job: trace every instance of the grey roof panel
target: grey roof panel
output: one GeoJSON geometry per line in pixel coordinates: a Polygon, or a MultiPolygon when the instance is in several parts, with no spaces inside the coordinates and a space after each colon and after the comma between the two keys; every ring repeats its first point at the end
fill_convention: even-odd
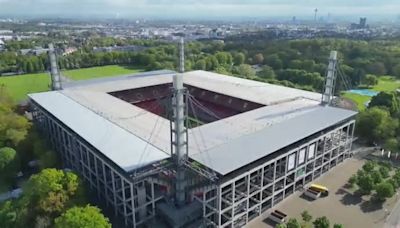
{"type": "Polygon", "coordinates": [[[113,123],[94,112],[74,101],[60,92],[54,91],[49,92],[30,94],[29,97],[79,135],[116,164],[127,172],[164,159],[169,157],[169,155],[131,133],[117,126],[113,123]]]}
{"type": "Polygon", "coordinates": [[[281,149],[315,133],[354,116],[357,114],[356,112],[338,108],[321,106],[312,111],[280,123],[271,126],[251,134],[243,136],[224,144],[190,156],[193,159],[223,175],[225,175],[235,170],[253,162],[281,149]]]}

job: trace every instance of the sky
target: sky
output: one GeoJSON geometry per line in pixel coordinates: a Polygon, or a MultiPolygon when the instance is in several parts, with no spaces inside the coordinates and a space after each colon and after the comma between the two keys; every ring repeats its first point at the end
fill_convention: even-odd
{"type": "Polygon", "coordinates": [[[388,17],[397,17],[400,13],[400,0],[0,0],[0,17],[5,16],[14,16],[37,17],[43,16],[56,17],[84,17],[88,18],[92,17],[139,18],[143,17],[170,18],[216,19],[221,18],[238,18],[242,17],[255,18],[268,18],[290,16],[309,18],[313,17],[315,8],[318,8],[318,17],[326,15],[352,17],[357,18],[361,16],[388,17]]]}

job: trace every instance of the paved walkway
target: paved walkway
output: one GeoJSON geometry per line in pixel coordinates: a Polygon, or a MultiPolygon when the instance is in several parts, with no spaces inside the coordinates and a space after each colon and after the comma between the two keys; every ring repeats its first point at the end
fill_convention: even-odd
{"type": "Polygon", "coordinates": [[[400,226],[400,201],[399,199],[398,201],[400,192],[397,192],[396,195],[397,202],[393,209],[392,210],[390,214],[387,218],[385,223],[384,228],[399,228],[400,226]]]}
{"type": "MultiPolygon", "coordinates": [[[[395,225],[391,226],[387,226],[387,228],[400,228],[399,224],[400,214],[400,203],[396,203],[396,196],[388,200],[382,206],[369,204],[369,197],[362,197],[355,195],[351,192],[343,187],[351,175],[357,172],[362,166],[365,160],[353,158],[347,160],[313,182],[327,186],[330,190],[329,196],[312,201],[303,197],[301,192],[297,192],[280,203],[274,208],[284,212],[291,218],[296,218],[301,221],[301,212],[307,210],[314,218],[322,216],[327,216],[332,224],[337,223],[343,224],[347,228],[380,228],[385,227],[385,222],[395,225]],[[389,212],[394,208],[392,213],[389,217],[389,212]]],[[[248,224],[247,228],[270,228],[272,227],[265,218],[269,215],[268,211],[248,224]]]]}

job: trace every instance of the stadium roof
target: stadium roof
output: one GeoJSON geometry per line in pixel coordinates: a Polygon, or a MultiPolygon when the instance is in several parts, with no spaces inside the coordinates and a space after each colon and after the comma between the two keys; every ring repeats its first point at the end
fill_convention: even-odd
{"type": "Polygon", "coordinates": [[[38,103],[45,109],[83,138],[107,157],[126,171],[129,171],[140,167],[169,157],[169,155],[143,140],[133,135],[122,128],[115,126],[112,122],[108,121],[96,113],[91,111],[59,92],[44,92],[46,93],[32,94],[29,96],[38,103]]]}
{"type": "Polygon", "coordinates": [[[311,111],[263,129],[254,133],[243,136],[230,141],[224,144],[191,156],[191,158],[214,170],[223,175],[227,174],[250,163],[255,161],[311,135],[354,116],[357,112],[337,108],[320,106],[311,111]]]}
{"type": "MultiPolygon", "coordinates": [[[[283,138],[284,130],[289,129],[293,137],[284,141],[276,140],[275,146],[269,145],[269,151],[292,141],[324,126],[329,126],[340,120],[356,113],[335,108],[325,108],[320,105],[321,94],[301,90],[202,71],[184,72],[184,83],[192,86],[262,104],[266,106],[194,128],[189,129],[189,156],[195,160],[214,169],[221,174],[226,174],[230,170],[244,165],[267,154],[266,150],[255,152],[248,156],[248,146],[247,141],[239,147],[242,140],[251,140],[252,136],[262,140],[251,147],[261,146],[266,147],[262,143],[270,141],[268,137],[283,138]],[[324,110],[330,110],[334,113],[347,113],[347,115],[339,115],[325,121],[321,120],[320,125],[306,129],[294,129],[298,127],[304,128],[313,122],[312,116],[325,115],[330,116],[334,114],[326,114],[324,110]],[[229,163],[224,154],[231,159],[234,155],[236,160],[229,163]],[[230,156],[229,151],[233,149],[230,145],[237,145],[230,156]],[[226,163],[218,167],[212,164],[226,163]],[[272,132],[268,129],[279,129],[272,132]],[[206,157],[214,157],[211,161],[206,157]],[[247,155],[241,155],[240,150],[247,155]],[[300,121],[307,121],[302,123],[296,123],[300,121]],[[247,157],[242,160],[241,156],[247,157]]],[[[170,121],[108,94],[111,92],[163,84],[172,83],[173,71],[157,71],[125,76],[68,83],[63,90],[29,95],[35,101],[122,168],[127,171],[144,166],[150,163],[167,158],[170,152],[170,121]]]]}

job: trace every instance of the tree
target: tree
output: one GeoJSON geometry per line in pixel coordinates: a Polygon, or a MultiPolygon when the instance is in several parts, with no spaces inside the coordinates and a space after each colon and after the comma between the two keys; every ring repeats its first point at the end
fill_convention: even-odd
{"type": "Polygon", "coordinates": [[[323,216],[324,217],[320,217],[316,219],[313,223],[315,228],[329,228],[330,226],[330,222],[327,217],[323,216]]]}
{"type": "Polygon", "coordinates": [[[373,86],[378,84],[378,79],[375,75],[369,74],[367,74],[364,79],[363,83],[369,87],[373,86]]]}
{"type": "Polygon", "coordinates": [[[8,166],[15,160],[16,156],[16,151],[14,149],[7,147],[5,147],[0,149],[0,171],[7,167],[8,166]]]}
{"type": "Polygon", "coordinates": [[[398,141],[397,139],[393,137],[394,138],[390,138],[385,141],[384,146],[385,149],[393,152],[397,151],[399,147],[398,141]]]}
{"type": "Polygon", "coordinates": [[[353,185],[356,184],[357,180],[357,175],[354,175],[354,174],[349,178],[348,183],[350,186],[351,187],[355,186],[353,185]]]}
{"type": "Polygon", "coordinates": [[[397,170],[393,176],[392,175],[392,179],[396,184],[396,186],[400,186],[400,172],[398,171],[397,170]]]}
{"type": "Polygon", "coordinates": [[[388,178],[389,176],[389,169],[383,166],[382,165],[379,169],[379,172],[383,178],[388,178]]]}
{"type": "Polygon", "coordinates": [[[376,195],[377,199],[382,200],[382,201],[393,196],[395,192],[393,187],[392,184],[391,184],[387,182],[383,182],[376,186],[376,195]]]}
{"type": "Polygon", "coordinates": [[[17,218],[17,214],[15,210],[15,207],[14,209],[11,201],[7,201],[1,206],[0,207],[0,223],[2,227],[7,228],[11,228],[15,227],[15,225],[17,218]]]}
{"type": "Polygon", "coordinates": [[[303,221],[307,223],[311,221],[312,219],[312,217],[307,210],[304,210],[301,214],[303,221]]]}
{"type": "Polygon", "coordinates": [[[206,58],[206,70],[212,70],[216,69],[219,65],[217,58],[214,56],[210,56],[206,58]]]}
{"type": "Polygon", "coordinates": [[[393,67],[392,70],[393,75],[397,77],[398,78],[400,78],[400,63],[399,63],[393,67]]]}
{"type": "Polygon", "coordinates": [[[282,61],[277,54],[274,54],[267,56],[265,59],[266,64],[270,66],[275,70],[277,70],[282,69],[283,65],[283,62],[282,61]]]}
{"type": "Polygon", "coordinates": [[[374,186],[374,182],[373,178],[369,175],[362,175],[364,176],[359,176],[357,179],[357,184],[359,187],[360,192],[363,194],[368,194],[372,191],[374,186]]]}
{"type": "Polygon", "coordinates": [[[357,125],[356,130],[358,135],[370,143],[377,142],[383,142],[387,139],[395,136],[395,132],[398,126],[398,121],[394,120],[390,115],[388,111],[380,109],[376,107],[374,107],[361,112],[358,116],[357,121],[357,125]]]}
{"type": "Polygon", "coordinates": [[[195,65],[195,69],[200,70],[206,70],[206,61],[203,59],[201,59],[197,61],[195,65]]]}
{"type": "Polygon", "coordinates": [[[30,127],[30,124],[26,118],[15,113],[14,108],[13,100],[9,97],[5,90],[0,85],[0,147],[5,146],[15,146],[24,139],[27,134],[30,127]]]}
{"type": "Polygon", "coordinates": [[[84,207],[74,207],[68,210],[59,217],[55,219],[55,228],[83,228],[81,227],[90,228],[111,228],[111,224],[110,224],[108,219],[102,214],[99,208],[92,206],[88,205],[84,207]]]}
{"type": "Polygon", "coordinates": [[[370,172],[375,169],[376,165],[377,166],[376,162],[372,161],[367,161],[362,167],[362,169],[366,172],[370,172]]]}
{"type": "Polygon", "coordinates": [[[391,114],[394,115],[398,113],[400,109],[399,98],[398,100],[397,96],[395,92],[381,92],[375,96],[373,96],[369,104],[369,107],[385,107],[389,109],[391,114]]]}
{"type": "Polygon", "coordinates": [[[227,65],[225,64],[231,65],[232,63],[232,57],[230,53],[226,52],[217,52],[215,55],[215,56],[217,59],[219,64],[222,65],[227,65]]]}
{"type": "Polygon", "coordinates": [[[374,185],[381,183],[383,180],[383,178],[381,174],[378,170],[375,170],[371,171],[370,175],[373,180],[374,185]]]}
{"type": "Polygon", "coordinates": [[[234,56],[234,59],[233,60],[235,65],[239,65],[244,64],[246,56],[245,58],[245,55],[243,53],[239,52],[240,53],[236,53],[234,56]]]}
{"type": "Polygon", "coordinates": [[[381,76],[381,75],[385,75],[387,72],[387,70],[384,63],[380,62],[373,62],[373,63],[368,65],[367,68],[369,72],[369,73],[381,76]]]}
{"type": "Polygon", "coordinates": [[[396,179],[392,177],[392,178],[387,180],[387,182],[391,184],[392,185],[394,190],[395,190],[400,187],[399,186],[399,185],[396,179]]]}
{"type": "Polygon", "coordinates": [[[282,80],[287,80],[294,83],[301,85],[306,85],[311,86],[315,89],[318,90],[322,87],[324,79],[323,78],[319,73],[313,72],[315,73],[310,73],[304,70],[292,69],[286,69],[284,70],[279,70],[277,73],[277,79],[282,80]]]}
{"type": "Polygon", "coordinates": [[[290,218],[286,225],[287,227],[288,228],[301,228],[301,226],[299,222],[298,223],[297,219],[293,218],[290,218]]]}
{"type": "Polygon", "coordinates": [[[237,72],[239,75],[240,76],[247,78],[252,78],[256,75],[255,71],[250,65],[246,64],[242,64],[237,68],[237,72]]]}
{"type": "Polygon", "coordinates": [[[230,71],[229,73],[223,66],[220,66],[218,67],[213,71],[220,74],[229,75],[230,75],[230,71]]]}
{"type": "Polygon", "coordinates": [[[79,183],[78,176],[71,172],[65,172],[61,170],[53,169],[44,169],[39,173],[31,176],[24,187],[23,201],[28,203],[27,207],[31,208],[38,213],[45,214],[57,214],[63,212],[65,208],[75,202],[79,203],[82,199],[82,189],[79,183]]]}
{"type": "Polygon", "coordinates": [[[254,60],[254,64],[262,64],[264,61],[264,57],[262,53],[257,53],[259,54],[254,55],[253,62],[254,60]]]}
{"type": "Polygon", "coordinates": [[[274,79],[276,76],[274,71],[270,66],[266,65],[265,64],[262,68],[262,69],[259,73],[258,71],[258,76],[264,79],[274,79]]]}
{"type": "Polygon", "coordinates": [[[287,228],[287,225],[283,223],[279,224],[276,224],[275,228],[287,228]]]}
{"type": "Polygon", "coordinates": [[[333,228],[343,228],[345,227],[341,224],[334,224],[333,228]]]}

